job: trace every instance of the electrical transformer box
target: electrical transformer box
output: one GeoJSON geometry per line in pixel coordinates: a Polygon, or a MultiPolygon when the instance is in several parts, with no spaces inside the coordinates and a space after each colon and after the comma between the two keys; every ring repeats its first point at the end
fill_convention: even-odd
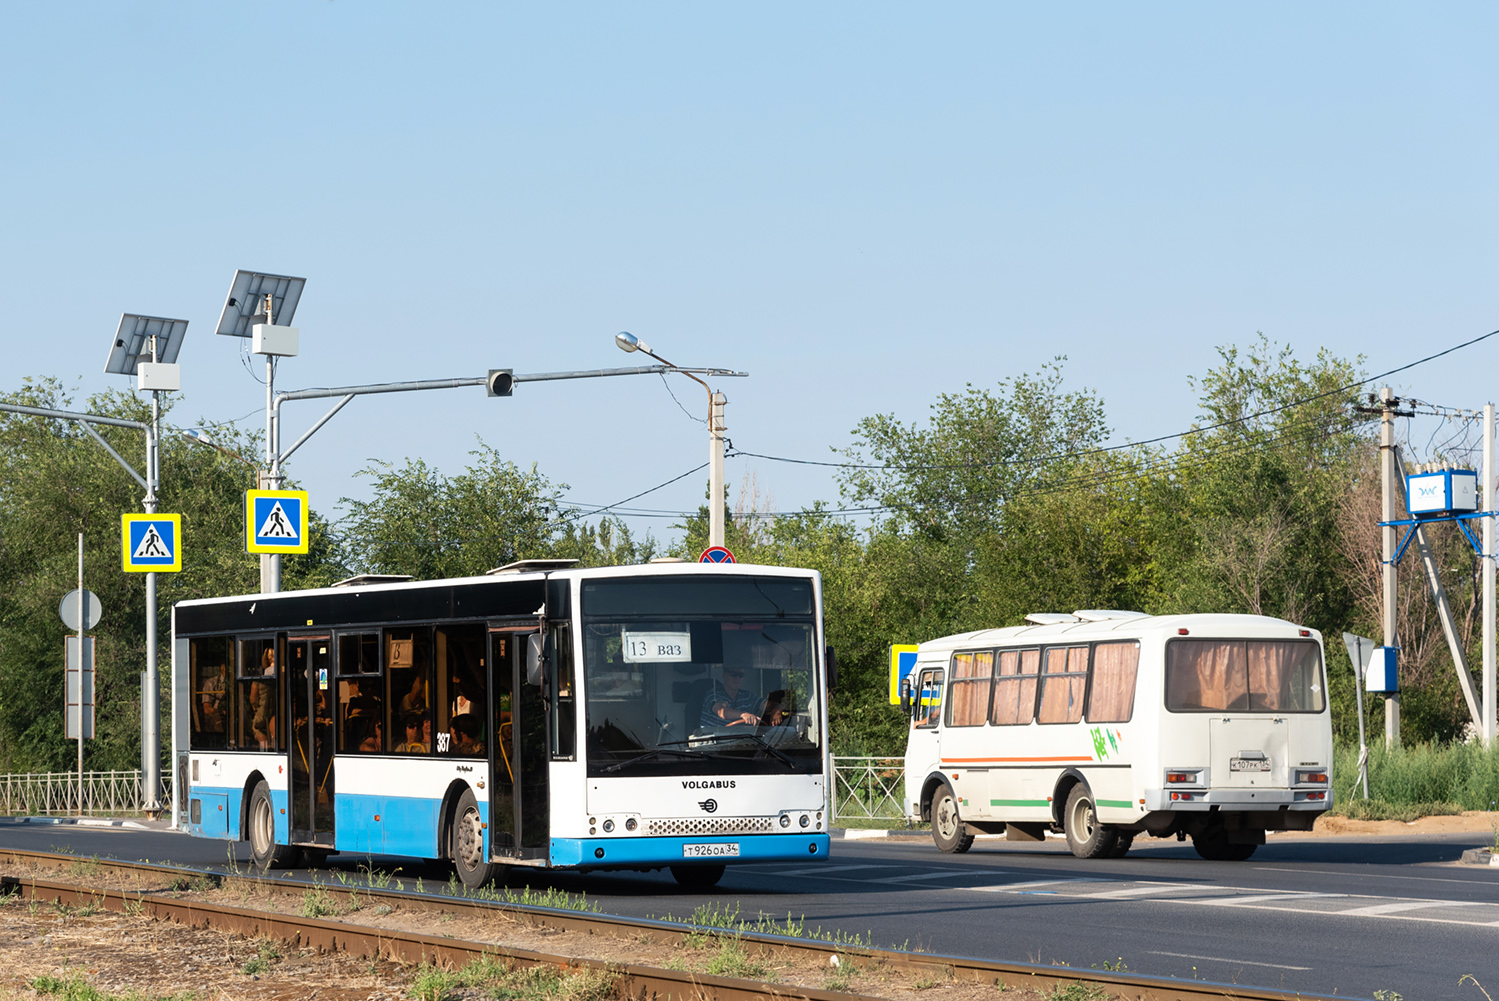
{"type": "Polygon", "coordinates": [[[1472,513],[1479,509],[1478,475],[1474,470],[1451,469],[1408,475],[1407,480],[1408,507],[1411,514],[1417,517],[1431,517],[1452,514],[1472,513]]]}

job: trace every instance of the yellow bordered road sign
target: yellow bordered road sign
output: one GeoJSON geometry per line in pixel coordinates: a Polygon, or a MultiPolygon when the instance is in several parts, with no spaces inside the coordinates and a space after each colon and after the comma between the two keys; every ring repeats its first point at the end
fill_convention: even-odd
{"type": "Polygon", "coordinates": [[[889,648],[889,698],[892,705],[900,705],[900,683],[913,671],[919,646],[912,644],[892,644],[889,648]]]}
{"type": "Polygon", "coordinates": [[[181,514],[122,514],[122,551],[124,571],[141,573],[160,572],[177,572],[182,570],[182,551],[181,514]]]}
{"type": "Polygon", "coordinates": [[[246,541],[247,551],[251,553],[307,553],[309,548],[307,533],[308,511],[308,495],[306,491],[286,490],[249,490],[246,495],[245,513],[246,541]]]}

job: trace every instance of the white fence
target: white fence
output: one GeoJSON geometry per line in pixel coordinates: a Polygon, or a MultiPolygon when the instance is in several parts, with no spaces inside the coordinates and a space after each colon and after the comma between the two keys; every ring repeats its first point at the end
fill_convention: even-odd
{"type": "MultiPolygon", "coordinates": [[[[0,815],[13,816],[72,815],[129,815],[142,813],[142,778],[140,770],[84,772],[83,807],[80,811],[78,773],[0,774],[0,815]]],[[[902,758],[834,757],[833,820],[884,820],[903,825],[902,799],[904,778],[902,758]]],[[[161,803],[167,807],[172,801],[172,774],[167,770],[162,771],[161,803]]]]}
{"type": "MultiPolygon", "coordinates": [[[[110,816],[141,814],[144,800],[142,773],[138,770],[84,771],[81,810],[78,773],[33,773],[0,775],[0,815],[12,816],[79,815],[110,816]]],[[[163,770],[161,801],[164,806],[171,803],[171,776],[163,770]]]]}

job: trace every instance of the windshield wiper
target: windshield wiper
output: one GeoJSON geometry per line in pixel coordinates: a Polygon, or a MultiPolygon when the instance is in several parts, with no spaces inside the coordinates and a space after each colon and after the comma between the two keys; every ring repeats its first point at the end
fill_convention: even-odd
{"type": "Polygon", "coordinates": [[[605,773],[611,773],[622,769],[665,754],[673,754],[685,757],[695,757],[692,752],[665,745],[661,745],[636,756],[616,763],[600,770],[605,773]]]}
{"type": "MultiPolygon", "coordinates": [[[[691,743],[711,742],[716,743],[727,740],[739,740],[748,739],[753,741],[777,758],[792,768],[796,768],[796,762],[754,730],[747,730],[742,733],[729,733],[707,734],[691,739],[691,743]]],[[[683,741],[678,743],[688,743],[683,741]]]]}

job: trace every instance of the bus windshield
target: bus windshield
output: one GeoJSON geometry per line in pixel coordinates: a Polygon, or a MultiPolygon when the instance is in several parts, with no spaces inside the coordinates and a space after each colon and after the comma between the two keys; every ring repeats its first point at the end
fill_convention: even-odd
{"type": "Polygon", "coordinates": [[[822,765],[822,738],[814,671],[817,638],[810,581],[752,577],[708,581],[697,579],[586,583],[582,592],[583,676],[589,776],[817,773],[822,765]]]}

